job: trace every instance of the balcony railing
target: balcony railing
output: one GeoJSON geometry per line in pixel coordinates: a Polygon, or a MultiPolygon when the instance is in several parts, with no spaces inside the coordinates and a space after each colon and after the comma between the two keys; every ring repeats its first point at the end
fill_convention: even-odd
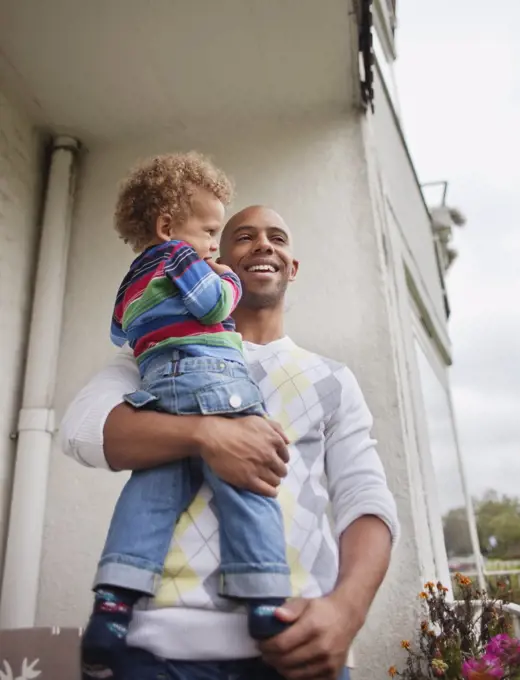
{"type": "Polygon", "coordinates": [[[513,603],[507,603],[503,605],[503,609],[510,615],[512,619],[513,631],[515,637],[520,638],[520,605],[513,603]]]}
{"type": "MultiPolygon", "coordinates": [[[[506,612],[511,618],[514,636],[520,638],[520,569],[506,569],[504,570],[484,570],[483,574],[486,581],[487,589],[490,595],[496,594],[500,588],[499,584],[505,584],[506,588],[511,594],[512,602],[505,602],[497,601],[497,605],[501,605],[504,612],[506,612]]],[[[477,578],[477,572],[463,571],[464,575],[473,578],[477,578]]],[[[479,606],[480,602],[476,601],[474,605],[479,606]]]]}
{"type": "MultiPolygon", "coordinates": [[[[496,601],[496,605],[501,607],[503,611],[511,617],[511,623],[513,627],[513,633],[514,637],[520,638],[520,605],[513,603],[505,603],[500,601],[496,601]]],[[[482,603],[479,599],[472,603],[477,612],[480,608],[482,603]]],[[[455,601],[452,605],[463,605],[464,601],[455,601]]]]}

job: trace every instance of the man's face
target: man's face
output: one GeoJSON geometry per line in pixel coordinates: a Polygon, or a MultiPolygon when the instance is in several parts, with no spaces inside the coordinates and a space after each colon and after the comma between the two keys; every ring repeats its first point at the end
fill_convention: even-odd
{"type": "Polygon", "coordinates": [[[298,269],[298,262],[293,258],[291,236],[288,228],[283,220],[275,211],[261,207],[247,208],[231,218],[224,231],[221,242],[221,262],[231,267],[238,274],[243,286],[243,294],[241,305],[254,309],[262,309],[278,306],[283,299],[288,283],[294,280],[298,269]]]}

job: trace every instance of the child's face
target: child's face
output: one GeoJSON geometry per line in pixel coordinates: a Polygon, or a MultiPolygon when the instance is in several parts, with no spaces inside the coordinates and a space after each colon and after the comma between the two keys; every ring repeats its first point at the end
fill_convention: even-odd
{"type": "Polygon", "coordinates": [[[193,247],[201,259],[211,258],[218,250],[218,239],[223,228],[225,215],[225,209],[222,203],[211,193],[197,188],[191,199],[192,212],[188,219],[181,224],[172,224],[168,229],[168,239],[185,241],[193,247]]]}

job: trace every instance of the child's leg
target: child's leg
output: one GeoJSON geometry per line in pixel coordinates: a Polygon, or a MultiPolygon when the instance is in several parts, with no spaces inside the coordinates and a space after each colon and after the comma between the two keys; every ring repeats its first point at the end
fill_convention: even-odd
{"type": "Polygon", "coordinates": [[[171,540],[173,529],[181,513],[186,509],[202,483],[201,464],[186,460],[157,468],[134,472],[124,488],[117,502],[95,580],[94,586],[96,593],[93,611],[82,641],[82,659],[84,668],[98,666],[111,666],[126,643],[126,636],[132,613],[133,606],[142,595],[153,595],[171,540]]]}
{"type": "Polygon", "coordinates": [[[250,634],[257,639],[268,638],[281,632],[288,626],[274,616],[275,609],[283,604],[291,594],[290,571],[287,564],[282,514],[278,502],[274,499],[265,497],[230,486],[217,477],[204,463],[204,476],[214,493],[219,515],[221,560],[221,581],[220,594],[225,597],[237,598],[246,601],[248,606],[248,619],[250,634]]]}

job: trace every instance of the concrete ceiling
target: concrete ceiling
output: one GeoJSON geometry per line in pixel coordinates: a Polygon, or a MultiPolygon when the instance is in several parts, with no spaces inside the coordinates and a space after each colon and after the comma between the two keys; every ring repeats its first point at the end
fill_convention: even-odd
{"type": "Polygon", "coordinates": [[[23,97],[36,121],[53,129],[90,137],[111,138],[179,125],[188,126],[202,120],[229,121],[320,112],[329,108],[346,108],[357,96],[357,53],[355,20],[349,0],[0,0],[0,77],[23,97]]]}

